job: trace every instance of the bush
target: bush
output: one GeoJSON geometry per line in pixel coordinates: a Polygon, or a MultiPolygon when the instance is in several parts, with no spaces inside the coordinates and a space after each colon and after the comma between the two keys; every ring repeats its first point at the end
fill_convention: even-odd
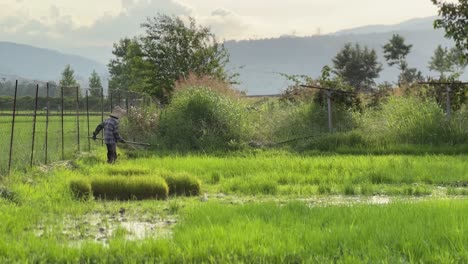
{"type": "Polygon", "coordinates": [[[139,107],[133,107],[127,111],[127,118],[122,119],[121,124],[121,132],[123,137],[130,140],[134,141],[138,141],[155,143],[159,119],[159,112],[158,108],[154,105],[148,107],[143,105],[139,107]]]}
{"type": "Polygon", "coordinates": [[[195,177],[187,174],[180,174],[178,175],[167,176],[163,178],[165,179],[169,188],[169,195],[186,196],[198,196],[201,192],[201,181],[195,177]]]}
{"type": "Polygon", "coordinates": [[[242,110],[239,104],[232,99],[203,87],[194,87],[176,93],[168,107],[162,112],[160,122],[160,134],[163,146],[173,149],[188,150],[225,149],[239,144],[243,137],[242,110]]]}
{"type": "MultiPolygon", "coordinates": [[[[328,119],[328,112],[327,107],[312,103],[300,103],[290,108],[290,111],[285,115],[283,115],[278,125],[274,129],[275,138],[278,140],[286,140],[308,136],[325,134],[329,132],[328,119]]],[[[339,132],[349,131],[355,127],[352,111],[342,106],[333,106],[332,112],[333,118],[333,130],[339,132]]]]}
{"type": "Polygon", "coordinates": [[[168,195],[168,185],[161,177],[154,177],[151,178],[147,177],[113,177],[111,178],[103,178],[92,180],[91,185],[93,194],[96,198],[113,200],[146,199],[166,199],[168,195]]]}
{"type": "Polygon", "coordinates": [[[388,101],[382,105],[382,109],[378,111],[370,111],[363,115],[362,119],[361,128],[363,134],[368,134],[371,140],[373,138],[384,144],[393,144],[397,143],[412,144],[433,144],[448,143],[452,144],[465,142],[468,138],[468,129],[466,121],[461,114],[454,114],[454,118],[448,121],[442,109],[433,101],[427,101],[409,97],[405,98],[391,97],[388,101]]]}
{"type": "Polygon", "coordinates": [[[92,192],[91,185],[87,180],[82,179],[78,179],[76,180],[72,180],[69,185],[72,193],[75,198],[80,199],[84,199],[89,197],[92,192]]]}

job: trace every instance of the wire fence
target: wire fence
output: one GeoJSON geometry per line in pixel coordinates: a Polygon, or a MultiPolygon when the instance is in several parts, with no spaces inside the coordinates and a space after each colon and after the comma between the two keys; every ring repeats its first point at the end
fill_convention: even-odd
{"type": "Polygon", "coordinates": [[[11,95],[5,96],[0,96],[0,175],[6,175],[12,171],[26,168],[41,164],[48,164],[54,161],[69,159],[83,151],[90,151],[94,148],[100,147],[103,143],[99,141],[94,142],[90,138],[95,127],[105,119],[115,106],[120,106],[130,112],[135,109],[152,104],[152,99],[144,94],[120,90],[111,90],[106,93],[101,89],[84,89],[77,87],[67,87],[50,84],[35,85],[34,96],[19,96],[22,92],[16,80],[15,88],[11,95]]]}

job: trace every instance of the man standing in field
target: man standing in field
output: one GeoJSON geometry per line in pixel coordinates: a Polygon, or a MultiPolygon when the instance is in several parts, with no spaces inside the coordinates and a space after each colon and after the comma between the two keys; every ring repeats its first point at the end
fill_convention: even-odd
{"type": "Polygon", "coordinates": [[[102,123],[98,125],[93,133],[93,140],[96,140],[96,136],[99,134],[102,129],[104,129],[104,140],[107,147],[107,158],[108,158],[107,162],[110,164],[114,164],[117,158],[116,146],[117,142],[125,143],[125,140],[120,136],[119,131],[119,119],[126,115],[126,111],[118,106],[115,106],[110,116],[111,117],[107,119],[102,123]]]}

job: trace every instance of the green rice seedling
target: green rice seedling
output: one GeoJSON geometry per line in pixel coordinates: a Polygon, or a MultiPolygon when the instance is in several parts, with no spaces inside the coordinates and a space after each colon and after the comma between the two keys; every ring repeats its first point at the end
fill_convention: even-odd
{"type": "Polygon", "coordinates": [[[220,182],[221,176],[219,172],[213,172],[211,175],[211,183],[214,184],[218,184],[220,182]]]}
{"type": "Polygon", "coordinates": [[[74,197],[78,199],[85,199],[89,197],[92,192],[91,185],[89,181],[84,179],[74,179],[76,180],[71,180],[69,184],[70,188],[71,191],[74,197]]]}
{"type": "Polygon", "coordinates": [[[110,178],[101,178],[92,180],[91,184],[94,197],[101,199],[120,200],[126,200],[135,199],[139,200],[144,199],[166,199],[169,191],[167,183],[162,178],[156,177],[114,177],[110,178]]]}
{"type": "Polygon", "coordinates": [[[356,195],[356,191],[355,187],[351,184],[345,184],[343,188],[343,193],[346,195],[356,195]]]}
{"type": "Polygon", "coordinates": [[[267,195],[273,195],[277,193],[278,189],[278,185],[276,181],[270,179],[260,178],[233,178],[225,182],[222,187],[221,191],[225,192],[238,193],[250,195],[258,195],[262,194],[267,195]]]}
{"type": "Polygon", "coordinates": [[[414,187],[413,195],[417,196],[430,195],[432,192],[430,188],[428,188],[425,186],[417,185],[419,186],[414,187]]]}
{"type": "Polygon", "coordinates": [[[172,175],[163,177],[166,181],[169,188],[169,195],[184,196],[198,196],[201,192],[201,181],[195,177],[191,175],[187,174],[176,174],[172,175]]]}
{"type": "Polygon", "coordinates": [[[332,190],[330,185],[324,184],[319,184],[318,189],[318,193],[322,195],[329,194],[330,194],[332,190]]]}
{"type": "Polygon", "coordinates": [[[374,194],[374,190],[373,185],[368,183],[365,183],[360,185],[360,193],[363,195],[372,195],[374,194]]]}
{"type": "Polygon", "coordinates": [[[117,167],[110,167],[108,168],[107,169],[107,174],[110,175],[122,175],[126,176],[133,175],[142,175],[149,174],[149,170],[140,168],[132,167],[123,167],[125,168],[117,167]]]}
{"type": "Polygon", "coordinates": [[[468,194],[468,189],[466,188],[458,188],[450,187],[448,188],[447,189],[447,195],[454,196],[467,196],[468,194]]]}

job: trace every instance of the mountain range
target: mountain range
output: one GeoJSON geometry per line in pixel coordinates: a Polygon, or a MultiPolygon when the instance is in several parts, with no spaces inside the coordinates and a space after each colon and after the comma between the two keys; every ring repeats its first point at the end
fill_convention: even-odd
{"type": "MultiPolygon", "coordinates": [[[[375,49],[384,68],[377,81],[381,82],[386,81],[393,82],[397,80],[398,70],[394,67],[388,67],[383,57],[383,45],[396,33],[402,35],[413,47],[408,57],[409,67],[415,67],[422,71],[424,75],[436,75],[428,71],[427,65],[437,45],[452,47],[454,42],[445,38],[443,30],[434,30],[432,26],[435,17],[413,19],[396,25],[373,25],[345,30],[325,35],[304,37],[286,36],[276,38],[233,41],[226,41],[225,46],[230,54],[229,70],[240,74],[240,89],[245,90],[250,94],[270,94],[280,92],[288,86],[289,82],[278,73],[295,74],[303,74],[315,77],[319,76],[323,65],[332,65],[332,59],[346,43],[357,43],[375,49]]],[[[87,78],[94,69],[100,74],[105,86],[108,75],[104,60],[100,62],[80,56],[61,53],[57,51],[8,42],[0,42],[0,79],[7,75],[40,80],[58,80],[61,72],[66,64],[70,63],[82,85],[87,85],[87,78]]],[[[461,78],[467,78],[466,73],[461,78]]]]}

